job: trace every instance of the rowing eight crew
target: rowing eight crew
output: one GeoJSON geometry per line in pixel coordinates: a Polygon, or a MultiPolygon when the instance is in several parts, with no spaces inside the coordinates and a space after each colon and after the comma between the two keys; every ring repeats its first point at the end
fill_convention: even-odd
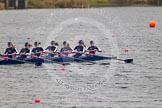
{"type": "Polygon", "coordinates": [[[78,43],[78,44],[72,51],[72,49],[66,41],[63,42],[63,49],[62,47],[59,53],[58,52],[58,43],[54,41],[51,41],[51,45],[46,48],[45,47],[45,51],[40,45],[42,43],[38,42],[34,42],[34,47],[30,52],[30,48],[33,46],[27,42],[26,44],[25,42],[25,47],[20,50],[22,51],[18,52],[14,45],[10,42],[8,42],[8,47],[5,52],[4,54],[8,57],[11,58],[17,55],[19,55],[18,59],[22,59],[22,60],[26,58],[30,55],[38,57],[42,55],[44,55],[44,53],[47,53],[49,57],[53,57],[58,53],[60,57],[65,57],[69,55],[70,54],[75,53],[74,56],[74,57],[79,58],[83,54],[88,51],[89,55],[93,55],[97,52],[95,51],[101,52],[101,50],[96,46],[95,45],[94,41],[90,41],[90,45],[86,51],[86,48],[86,47],[83,41],[81,39],[78,43]]]}

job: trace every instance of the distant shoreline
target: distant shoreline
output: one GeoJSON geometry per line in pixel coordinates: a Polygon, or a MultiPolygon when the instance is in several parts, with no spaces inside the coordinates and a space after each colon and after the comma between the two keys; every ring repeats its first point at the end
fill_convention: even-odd
{"type": "MultiPolygon", "coordinates": [[[[130,1],[128,2],[124,2],[118,1],[114,2],[115,0],[112,2],[111,2],[108,0],[67,0],[69,1],[65,0],[28,0],[26,8],[29,9],[49,9],[66,8],[92,8],[113,7],[157,7],[162,6],[162,0],[158,2],[154,2],[150,3],[149,0],[146,1],[148,2],[136,2],[130,3],[130,1]]],[[[6,9],[5,8],[5,4],[2,2],[0,2],[0,10],[6,9]]],[[[11,9],[15,9],[13,8],[8,8],[11,9]]],[[[135,0],[137,1],[139,0],[135,0]]]]}

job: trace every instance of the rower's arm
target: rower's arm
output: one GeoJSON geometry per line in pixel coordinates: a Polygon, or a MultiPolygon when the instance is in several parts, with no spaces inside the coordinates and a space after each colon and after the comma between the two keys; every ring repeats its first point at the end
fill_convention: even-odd
{"type": "Polygon", "coordinates": [[[71,51],[74,53],[78,52],[76,50],[78,49],[76,47],[71,51]]]}
{"type": "Polygon", "coordinates": [[[86,51],[86,47],[84,47],[82,52],[85,53],[86,51]]]}
{"type": "Polygon", "coordinates": [[[60,53],[64,53],[63,50],[63,48],[61,48],[60,53]]]}
{"type": "Polygon", "coordinates": [[[103,51],[99,48],[97,48],[98,53],[99,52],[101,52],[103,51]]]}
{"type": "Polygon", "coordinates": [[[7,51],[5,51],[4,53],[6,56],[7,52],[7,51]]]}
{"type": "Polygon", "coordinates": [[[53,52],[55,52],[56,53],[58,49],[58,48],[57,46],[53,52]]]}
{"type": "Polygon", "coordinates": [[[50,53],[49,49],[46,48],[44,51],[44,53],[48,54],[49,53],[50,53]]]}
{"type": "Polygon", "coordinates": [[[18,50],[15,48],[16,54],[19,54],[18,50]]]}
{"type": "Polygon", "coordinates": [[[46,49],[45,47],[45,51],[49,50],[49,45],[46,49]]]}

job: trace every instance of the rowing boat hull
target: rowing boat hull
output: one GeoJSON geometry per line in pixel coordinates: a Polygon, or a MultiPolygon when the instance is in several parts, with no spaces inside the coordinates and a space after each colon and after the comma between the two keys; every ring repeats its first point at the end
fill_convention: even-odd
{"type": "Polygon", "coordinates": [[[52,61],[55,62],[60,62],[58,63],[63,62],[79,62],[92,61],[108,60],[109,58],[109,60],[118,58],[116,57],[107,57],[95,55],[93,56],[84,56],[79,58],[69,57],[56,57],[48,59],[48,60],[45,60],[45,63],[49,63],[49,61],[50,60],[51,63],[52,61]]]}
{"type": "Polygon", "coordinates": [[[113,57],[108,57],[95,55],[93,56],[89,56],[81,57],[80,60],[76,58],[75,61],[81,61],[82,59],[88,61],[94,61],[107,60],[116,59],[118,57],[115,57],[111,56],[113,57]]]}
{"type": "Polygon", "coordinates": [[[93,56],[84,56],[79,58],[69,57],[62,57],[46,58],[47,59],[43,58],[30,59],[22,60],[11,59],[5,60],[0,60],[0,65],[9,65],[24,64],[26,63],[31,64],[35,64],[50,63],[62,63],[71,62],[69,63],[74,62],[82,62],[93,61],[108,60],[115,59],[118,57],[107,57],[95,55],[93,56]]]}
{"type": "Polygon", "coordinates": [[[20,60],[12,59],[4,60],[0,60],[0,65],[12,65],[23,64],[27,63],[32,64],[39,64],[44,62],[44,60],[40,58],[35,58],[37,59],[32,59],[20,60]]]}
{"type": "Polygon", "coordinates": [[[20,64],[24,64],[25,62],[14,60],[8,59],[10,60],[2,60],[0,61],[0,65],[11,65],[20,64]]]}

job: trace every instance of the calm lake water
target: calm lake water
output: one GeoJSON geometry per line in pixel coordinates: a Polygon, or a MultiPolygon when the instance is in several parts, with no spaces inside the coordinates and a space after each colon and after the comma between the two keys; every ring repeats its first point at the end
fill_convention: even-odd
{"type": "Polygon", "coordinates": [[[44,48],[49,44],[51,40],[55,40],[60,43],[61,48],[63,40],[67,40],[72,48],[77,44],[78,40],[83,39],[88,47],[89,45],[89,41],[94,40],[97,46],[99,46],[104,52],[96,54],[105,56],[114,55],[123,59],[130,58],[134,58],[134,64],[127,64],[113,60],[109,61],[101,61],[94,65],[89,65],[85,63],[80,64],[76,63],[66,66],[62,66],[58,64],[45,64],[41,67],[36,67],[30,64],[10,66],[0,66],[0,108],[161,108],[162,106],[162,30],[162,7],[117,7],[119,8],[77,9],[64,9],[30,10],[8,10],[0,11],[0,52],[4,52],[8,41],[12,41],[16,46],[19,51],[27,40],[31,44],[35,41],[40,41],[42,46],[44,48]],[[152,29],[148,26],[150,20],[156,20],[156,28],[152,29]],[[110,62],[110,65],[98,65],[103,62],[110,62]],[[38,98],[42,101],[39,103],[35,103],[34,100],[38,98]],[[125,48],[129,50],[129,53],[124,52],[125,48]],[[63,72],[61,68],[66,68],[63,72]]]}

